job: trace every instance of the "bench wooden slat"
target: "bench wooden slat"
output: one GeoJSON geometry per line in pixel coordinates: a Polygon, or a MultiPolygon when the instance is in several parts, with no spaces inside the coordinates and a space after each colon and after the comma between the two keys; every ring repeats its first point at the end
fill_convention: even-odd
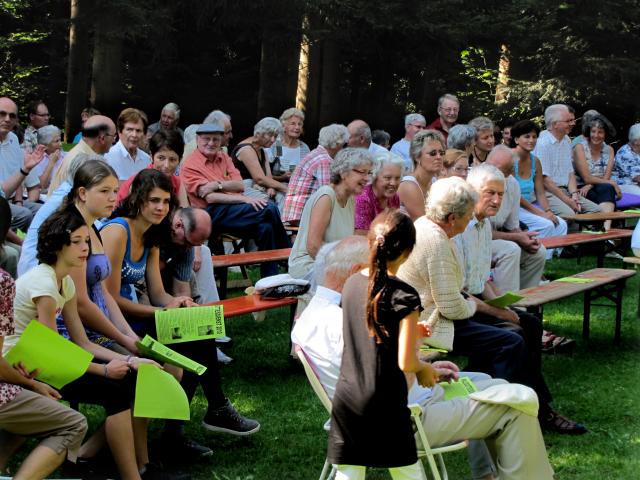
{"type": "Polygon", "coordinates": [[[282,299],[270,300],[262,300],[258,294],[236,297],[209,303],[205,305],[224,305],[224,317],[229,318],[266,310],[287,306],[296,305],[298,301],[297,297],[287,297],[282,299]]]}
{"type": "Polygon", "coordinates": [[[640,265],[640,257],[635,257],[635,256],[633,257],[624,257],[623,260],[624,263],[628,263],[638,265],[640,265]]]}
{"type": "Polygon", "coordinates": [[[575,245],[617,239],[627,238],[632,236],[632,230],[622,229],[610,229],[609,231],[601,233],[584,233],[582,232],[566,234],[567,235],[549,237],[540,239],[540,241],[547,249],[560,248],[575,245]]]}
{"type": "Polygon", "coordinates": [[[634,213],[629,213],[621,211],[615,211],[613,212],[605,212],[589,213],[565,215],[561,215],[562,218],[568,221],[574,221],[579,223],[584,222],[593,222],[611,220],[622,220],[636,218],[640,218],[640,214],[634,213]]]}
{"type": "Polygon", "coordinates": [[[212,255],[212,260],[214,268],[221,268],[237,266],[244,266],[269,262],[274,261],[281,261],[288,260],[291,252],[291,248],[283,248],[285,249],[280,249],[260,251],[222,255],[212,255]]]}
{"type": "Polygon", "coordinates": [[[555,301],[611,283],[635,275],[635,271],[631,270],[604,268],[597,268],[574,275],[573,277],[594,279],[594,282],[584,283],[573,283],[553,281],[547,284],[520,290],[517,294],[526,297],[514,304],[514,306],[527,308],[540,306],[555,301]]]}

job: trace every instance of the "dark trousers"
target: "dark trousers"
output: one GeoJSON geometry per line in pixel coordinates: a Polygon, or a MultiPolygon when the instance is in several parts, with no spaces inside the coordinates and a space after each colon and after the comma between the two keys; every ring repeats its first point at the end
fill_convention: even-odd
{"type": "Polygon", "coordinates": [[[470,357],[466,369],[470,371],[480,371],[497,378],[502,378],[510,382],[521,383],[532,388],[538,395],[541,413],[548,411],[548,405],[553,399],[542,374],[541,357],[541,347],[542,325],[538,318],[525,312],[516,311],[520,321],[520,325],[498,319],[489,315],[477,313],[468,320],[454,321],[455,334],[453,348],[454,353],[470,357]]]}
{"type": "MultiPolygon", "coordinates": [[[[259,250],[271,250],[291,247],[291,242],[282,224],[278,210],[275,204],[270,201],[263,209],[256,211],[250,204],[212,204],[206,207],[212,221],[212,236],[216,237],[223,233],[228,233],[241,238],[253,239],[259,250]]],[[[278,273],[277,262],[268,262],[261,265],[261,277],[274,275],[278,273]]]]}
{"type": "Polygon", "coordinates": [[[103,406],[108,417],[130,409],[132,407],[135,395],[136,377],[135,372],[130,372],[123,378],[118,380],[106,378],[102,376],[86,373],[77,379],[67,384],[59,390],[63,400],[73,403],[80,403],[103,406]]]}

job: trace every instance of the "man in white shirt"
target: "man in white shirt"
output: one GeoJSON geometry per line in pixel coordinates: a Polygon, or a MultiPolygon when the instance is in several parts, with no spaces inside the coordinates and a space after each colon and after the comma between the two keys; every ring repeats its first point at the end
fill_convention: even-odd
{"type": "MultiPolygon", "coordinates": [[[[409,393],[408,403],[419,403],[423,409],[423,420],[431,445],[437,446],[465,439],[486,440],[491,442],[494,452],[495,467],[492,463],[487,447],[483,441],[470,441],[469,454],[473,478],[480,479],[493,479],[497,474],[502,480],[529,479],[552,479],[553,472],[549,464],[541,432],[536,418],[504,405],[497,405],[475,401],[467,397],[460,397],[445,401],[443,388],[437,385],[432,389],[420,387],[415,381],[409,393]]],[[[293,343],[299,345],[313,364],[320,380],[329,397],[333,397],[339,374],[343,348],[342,329],[342,311],[340,304],[342,287],[349,276],[359,270],[367,262],[368,248],[364,237],[352,236],[339,241],[330,252],[326,253],[333,245],[323,247],[317,258],[321,262],[325,253],[324,272],[315,295],[294,326],[291,336],[293,343]]],[[[442,380],[457,378],[458,368],[454,363],[446,362],[433,362],[442,380]]],[[[474,382],[480,390],[505,382],[471,373],[474,382]]]]}
{"type": "Polygon", "coordinates": [[[147,167],[151,161],[150,156],[139,147],[146,133],[147,123],[147,116],[141,111],[134,108],[127,108],[121,112],[117,120],[118,135],[119,139],[117,143],[111,147],[109,151],[105,155],[105,159],[115,170],[121,183],[147,167]]]}
{"type": "Polygon", "coordinates": [[[591,213],[600,211],[598,205],[581,196],[578,190],[576,177],[572,162],[572,150],[571,141],[568,136],[575,125],[575,116],[565,104],[555,104],[548,107],[545,111],[545,123],[547,129],[542,132],[533,151],[534,155],[539,158],[543,169],[544,185],[550,208],[554,214],[559,216],[577,213],[591,213]]]}
{"type": "Polygon", "coordinates": [[[405,165],[405,173],[413,172],[414,166],[410,154],[410,145],[416,133],[426,128],[426,119],[422,114],[416,113],[412,113],[405,116],[405,136],[401,139],[393,144],[391,148],[391,152],[398,154],[404,159],[405,165]]]}
{"type": "Polygon", "coordinates": [[[513,155],[511,149],[502,144],[492,148],[485,163],[493,165],[501,171],[506,178],[504,196],[498,213],[490,219],[492,227],[492,264],[494,268],[494,282],[500,291],[513,291],[538,285],[544,270],[546,255],[546,249],[537,239],[538,231],[521,231],[519,221],[520,187],[516,179],[512,176],[513,164],[513,155]]]}

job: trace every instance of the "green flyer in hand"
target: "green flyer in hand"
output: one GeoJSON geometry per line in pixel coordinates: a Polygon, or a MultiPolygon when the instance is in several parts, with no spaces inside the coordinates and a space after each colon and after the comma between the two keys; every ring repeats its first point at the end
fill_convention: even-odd
{"type": "Polygon", "coordinates": [[[219,305],[212,306],[177,308],[155,312],[155,319],[158,341],[163,344],[169,344],[193,341],[223,337],[225,333],[223,310],[223,306],[219,305]]]}
{"type": "Polygon", "coordinates": [[[440,382],[439,385],[444,389],[445,395],[444,400],[449,400],[457,397],[461,397],[466,396],[478,390],[474,383],[467,377],[461,376],[456,381],[450,382],[440,382]]]}
{"type": "Polygon", "coordinates": [[[60,335],[55,331],[36,320],[32,320],[20,337],[17,343],[8,353],[5,357],[9,364],[14,365],[21,362],[29,372],[38,370],[37,379],[59,389],[83,375],[87,370],[93,358],[93,355],[60,335]]]}
{"type": "Polygon", "coordinates": [[[505,308],[519,301],[524,298],[524,297],[510,291],[508,291],[502,295],[492,299],[484,302],[490,305],[499,308],[505,308]]]}
{"type": "Polygon", "coordinates": [[[157,341],[148,335],[147,335],[140,341],[135,343],[141,354],[157,361],[171,364],[183,368],[199,375],[202,375],[206,370],[208,368],[176,352],[157,341]]]}
{"type": "Polygon", "coordinates": [[[138,368],[134,409],[134,417],[184,420],[190,420],[189,402],[186,394],[176,379],[170,374],[153,365],[142,363],[138,368]]]}

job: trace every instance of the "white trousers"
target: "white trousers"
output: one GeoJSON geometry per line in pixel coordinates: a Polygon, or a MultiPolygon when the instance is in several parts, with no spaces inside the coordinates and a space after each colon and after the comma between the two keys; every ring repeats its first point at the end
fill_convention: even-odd
{"type": "Polygon", "coordinates": [[[219,296],[215,280],[210,248],[203,244],[201,248],[202,261],[200,269],[196,272],[194,272],[195,278],[196,288],[200,296],[199,303],[203,304],[219,300],[219,296]]]}
{"type": "Polygon", "coordinates": [[[629,184],[625,184],[623,185],[619,185],[620,189],[623,193],[628,193],[640,196],[640,186],[633,184],[634,185],[629,184]]]}
{"type": "Polygon", "coordinates": [[[539,285],[545,265],[545,260],[547,253],[546,249],[541,245],[540,249],[534,253],[530,253],[522,249],[517,243],[506,240],[497,239],[492,241],[492,263],[494,275],[494,283],[501,292],[514,291],[539,285]]]}
{"type": "MultiPolygon", "coordinates": [[[[557,226],[551,221],[543,217],[534,214],[520,207],[519,216],[520,221],[526,224],[530,231],[536,231],[539,233],[538,237],[543,238],[566,235],[568,230],[567,222],[563,219],[557,216],[559,222],[557,226]]],[[[551,249],[547,251],[547,259],[551,259],[554,251],[551,249]]]]}

